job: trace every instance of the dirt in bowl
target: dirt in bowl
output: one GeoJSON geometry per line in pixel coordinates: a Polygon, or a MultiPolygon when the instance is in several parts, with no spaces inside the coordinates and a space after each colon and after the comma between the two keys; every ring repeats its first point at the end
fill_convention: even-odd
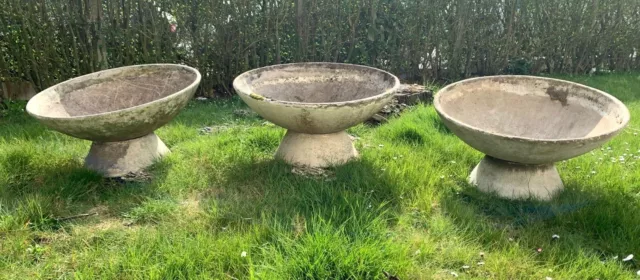
{"type": "Polygon", "coordinates": [[[63,107],[70,116],[79,116],[103,113],[120,110],[144,104],[163,98],[179,91],[187,87],[195,80],[196,76],[194,73],[181,69],[163,69],[159,71],[139,72],[128,73],[122,76],[108,79],[62,94],[60,100],[63,107]]]}
{"type": "Polygon", "coordinates": [[[449,100],[441,105],[445,112],[457,120],[486,132],[518,137],[551,140],[589,137],[604,134],[618,126],[615,119],[606,112],[601,112],[590,106],[574,103],[566,102],[566,99],[551,99],[542,95],[524,94],[517,94],[505,91],[495,90],[478,90],[461,98],[449,100]]]}
{"type": "Polygon", "coordinates": [[[260,69],[253,73],[240,76],[250,88],[248,94],[255,99],[264,98],[281,101],[305,103],[326,103],[355,101],[380,95],[394,88],[398,80],[390,74],[376,69],[350,65],[332,64],[316,64],[312,63],[305,65],[282,65],[260,69]]]}

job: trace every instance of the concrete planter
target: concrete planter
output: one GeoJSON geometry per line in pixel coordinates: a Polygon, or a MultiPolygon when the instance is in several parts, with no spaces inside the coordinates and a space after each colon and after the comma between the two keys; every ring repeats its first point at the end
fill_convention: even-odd
{"type": "Polygon", "coordinates": [[[29,101],[26,108],[28,113],[50,128],[77,138],[94,141],[85,163],[88,168],[95,170],[108,177],[116,177],[145,168],[170,151],[154,133],[155,130],[172,120],[193,96],[201,80],[201,74],[195,69],[187,66],[168,64],[151,64],[118,68],[97,72],[69,80],[51,87],[39,93],[29,101]]]}
{"type": "Polygon", "coordinates": [[[509,198],[521,198],[534,197],[547,200],[563,188],[563,184],[554,165],[555,162],[579,156],[600,146],[618,134],[629,123],[630,115],[624,104],[612,96],[602,91],[575,83],[554,79],[525,76],[494,76],[466,80],[449,85],[436,94],[434,105],[444,124],[464,142],[487,155],[473,171],[469,181],[483,191],[494,192],[501,196],[509,198]]]}
{"type": "Polygon", "coordinates": [[[368,119],[390,101],[400,84],[398,78],[387,72],[373,68],[355,65],[332,63],[297,63],[260,68],[242,74],[235,79],[233,85],[238,94],[250,107],[264,118],[288,130],[276,153],[276,157],[283,159],[291,164],[315,167],[325,167],[343,163],[357,156],[358,154],[345,130],[368,119]]]}

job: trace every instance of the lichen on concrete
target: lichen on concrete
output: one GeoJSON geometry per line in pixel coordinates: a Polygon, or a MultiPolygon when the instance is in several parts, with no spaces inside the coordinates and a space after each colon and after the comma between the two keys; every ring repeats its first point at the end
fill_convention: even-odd
{"type": "Polygon", "coordinates": [[[237,77],[233,84],[238,94],[245,103],[264,118],[277,125],[289,129],[276,155],[295,165],[324,166],[342,163],[358,155],[349,138],[345,136],[344,130],[368,119],[390,101],[399,86],[399,80],[394,75],[378,69],[356,65],[332,63],[296,63],[292,64],[269,66],[249,71],[237,77]]]}
{"type": "Polygon", "coordinates": [[[86,166],[107,176],[120,176],[122,172],[131,172],[149,165],[158,156],[169,151],[153,132],[174,118],[193,96],[201,80],[200,74],[197,70],[187,66],[168,64],[151,64],[123,67],[93,73],[66,81],[40,92],[27,103],[27,112],[49,128],[74,137],[93,141],[92,150],[87,158],[86,166]],[[136,145],[150,141],[157,144],[157,148],[146,148],[136,145]]]}
{"type": "Polygon", "coordinates": [[[455,83],[444,88],[435,96],[434,105],[444,124],[464,142],[488,156],[476,168],[470,177],[470,182],[484,191],[496,190],[499,195],[511,198],[521,198],[529,193],[543,199],[551,199],[551,194],[562,188],[562,183],[553,164],[558,161],[576,157],[597,148],[614,137],[628,124],[630,116],[628,110],[624,104],[609,94],[580,84],[555,79],[526,76],[496,76],[470,79],[455,83]],[[535,182],[534,187],[523,181],[535,182]],[[511,165],[506,162],[517,163],[511,165]]]}

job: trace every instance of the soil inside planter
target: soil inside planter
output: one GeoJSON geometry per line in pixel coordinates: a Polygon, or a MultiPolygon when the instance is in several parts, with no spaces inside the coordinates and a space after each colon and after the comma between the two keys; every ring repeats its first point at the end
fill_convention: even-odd
{"type": "Polygon", "coordinates": [[[61,103],[70,116],[79,116],[104,113],[128,108],[148,103],[165,97],[185,88],[195,80],[195,74],[181,70],[174,70],[172,71],[161,71],[153,72],[141,75],[129,75],[112,79],[105,80],[70,92],[61,94],[61,103]]]}

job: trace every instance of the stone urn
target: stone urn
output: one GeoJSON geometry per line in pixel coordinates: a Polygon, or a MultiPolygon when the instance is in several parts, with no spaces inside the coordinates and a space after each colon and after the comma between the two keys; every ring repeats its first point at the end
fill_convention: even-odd
{"type": "Polygon", "coordinates": [[[149,165],[170,151],[165,144],[155,135],[154,131],[172,120],[191,99],[201,80],[201,75],[196,69],[182,65],[166,64],[151,64],[149,65],[138,65],[106,70],[71,79],[51,87],[37,94],[27,104],[27,112],[49,128],[71,136],[93,142],[85,161],[85,166],[102,174],[107,177],[117,177],[139,171],[149,165]]]}
{"type": "Polygon", "coordinates": [[[628,124],[630,117],[629,111],[622,102],[605,92],[576,83],[555,79],[526,76],[492,76],[465,80],[449,85],[438,92],[434,101],[434,106],[445,125],[463,141],[486,155],[470,174],[469,181],[482,191],[495,193],[503,197],[515,199],[537,198],[543,200],[549,200],[559,191],[563,189],[563,183],[553,163],[579,156],[601,146],[615,136],[628,124]]]}
{"type": "Polygon", "coordinates": [[[275,156],[293,165],[323,168],[344,163],[358,156],[351,139],[345,130],[368,119],[389,102],[400,85],[398,78],[390,73],[374,68],[356,65],[333,63],[297,63],[271,66],[252,70],[242,74],[235,79],[233,85],[237,93],[247,105],[264,118],[287,130],[275,156]]]}

